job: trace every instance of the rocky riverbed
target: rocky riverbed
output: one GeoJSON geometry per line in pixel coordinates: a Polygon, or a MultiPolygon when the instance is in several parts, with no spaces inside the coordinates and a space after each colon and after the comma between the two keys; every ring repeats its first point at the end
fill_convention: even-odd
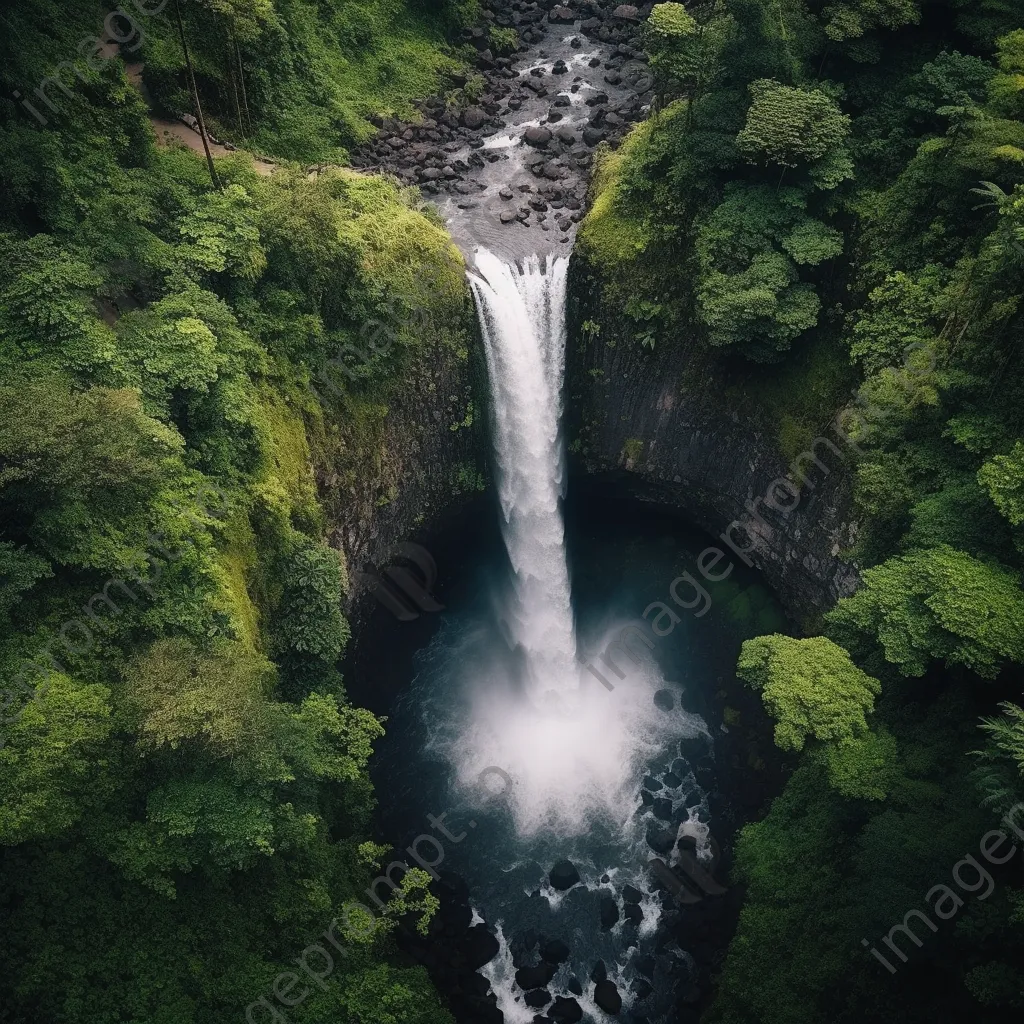
{"type": "Polygon", "coordinates": [[[415,124],[382,119],[376,139],[353,155],[354,167],[394,175],[404,183],[418,185],[425,197],[436,203],[460,246],[469,254],[480,244],[511,258],[562,248],[568,250],[582,216],[594,148],[603,141],[615,146],[632,124],[646,116],[652,95],[652,78],[640,42],[642,24],[651,8],[592,1],[569,3],[492,0],[482,25],[465,31],[465,42],[476,48],[475,74],[457,78],[453,92],[426,98],[418,104],[423,117],[415,124]],[[511,56],[495,56],[491,49],[492,28],[516,30],[519,48],[511,56]]]}

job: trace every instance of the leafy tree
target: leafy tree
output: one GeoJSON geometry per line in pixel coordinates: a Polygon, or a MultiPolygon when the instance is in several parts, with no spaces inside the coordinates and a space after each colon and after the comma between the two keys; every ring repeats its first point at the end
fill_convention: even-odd
{"type": "Polygon", "coordinates": [[[997,564],[985,563],[944,545],[894,558],[863,573],[863,588],[850,598],[843,599],[827,617],[832,634],[852,650],[870,652],[876,644],[890,664],[907,676],[923,676],[933,658],[964,667],[985,678],[994,678],[1007,660],[1024,661],[1024,596],[1016,574],[997,564]]]}
{"type": "Polygon", "coordinates": [[[851,125],[850,118],[841,112],[833,99],[821,90],[787,86],[773,80],[757,80],[750,85],[752,100],[745,123],[736,140],[739,150],[753,163],[766,162],[786,169],[807,166],[811,177],[820,188],[830,189],[852,175],[852,164],[845,146],[851,125]]]}
{"type": "Polygon", "coordinates": [[[827,638],[817,637],[799,640],[778,633],[746,641],[743,645],[737,666],[739,676],[761,693],[766,707],[776,721],[775,742],[783,749],[798,751],[803,748],[808,737],[831,742],[856,739],[867,732],[867,717],[881,688],[880,683],[854,665],[847,652],[827,638]]]}

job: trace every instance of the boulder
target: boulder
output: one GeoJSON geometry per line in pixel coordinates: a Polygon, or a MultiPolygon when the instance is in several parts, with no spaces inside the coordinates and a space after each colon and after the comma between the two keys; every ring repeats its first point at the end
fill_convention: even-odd
{"type": "Polygon", "coordinates": [[[629,21],[639,21],[639,11],[636,6],[625,4],[621,4],[614,9],[612,13],[612,17],[617,19],[629,21]]]}
{"type": "Polygon", "coordinates": [[[516,983],[525,990],[540,988],[548,984],[555,974],[555,967],[548,963],[542,963],[536,966],[519,968],[515,974],[516,983]]]}
{"type": "Polygon", "coordinates": [[[478,106],[470,106],[463,111],[461,117],[462,124],[467,128],[473,130],[480,129],[488,119],[488,116],[484,110],[478,106]]]}
{"type": "Polygon", "coordinates": [[[600,918],[602,930],[606,931],[611,929],[619,920],[619,909],[616,901],[613,897],[601,897],[600,904],[600,918]]]}
{"type": "Polygon", "coordinates": [[[528,991],[524,997],[524,1002],[527,1006],[537,1009],[544,1007],[550,1002],[552,998],[550,994],[546,989],[541,988],[528,991]]]}
{"type": "Polygon", "coordinates": [[[665,798],[657,798],[653,800],[652,811],[655,817],[663,821],[668,822],[672,821],[672,800],[665,798]]]}
{"type": "Polygon", "coordinates": [[[629,884],[623,885],[622,894],[624,903],[629,904],[638,904],[642,901],[643,894],[639,889],[629,884]]]}
{"type": "Polygon", "coordinates": [[[598,960],[593,969],[590,976],[590,980],[597,983],[606,979],[607,975],[607,971],[606,966],[603,960],[598,960]]]}
{"type": "Polygon", "coordinates": [[[646,840],[649,846],[657,853],[666,854],[672,850],[675,842],[676,830],[673,828],[664,828],[654,825],[650,825],[647,830],[646,835],[646,840]]]}
{"type": "Polygon", "coordinates": [[[594,1002],[601,1010],[610,1015],[617,1015],[622,1007],[622,1000],[614,983],[607,979],[597,983],[594,994],[594,1002]]]}
{"type": "Polygon", "coordinates": [[[583,1018],[583,1012],[578,1001],[574,998],[557,997],[548,1012],[548,1016],[559,1024],[578,1024],[583,1018]]]}
{"type": "Polygon", "coordinates": [[[499,219],[502,224],[509,224],[516,220],[516,211],[507,209],[500,211],[499,219]]]}
{"type": "Polygon", "coordinates": [[[548,942],[542,946],[540,951],[542,959],[548,963],[557,965],[567,960],[570,954],[570,950],[567,944],[561,940],[556,939],[548,942]]]}
{"type": "Polygon", "coordinates": [[[570,860],[562,860],[555,864],[549,874],[549,879],[553,888],[559,891],[566,891],[580,882],[580,874],[570,860]]]}
{"type": "Polygon", "coordinates": [[[637,925],[641,924],[644,919],[644,915],[642,909],[639,904],[631,903],[626,903],[623,912],[624,919],[632,924],[637,925]]]}
{"type": "Polygon", "coordinates": [[[475,970],[490,962],[499,951],[500,946],[497,938],[489,932],[485,924],[478,924],[468,929],[465,944],[466,959],[470,967],[475,970]]]}
{"type": "Polygon", "coordinates": [[[654,957],[649,955],[644,955],[636,959],[635,966],[639,974],[649,979],[653,979],[656,966],[656,962],[654,957]]]}
{"type": "Polygon", "coordinates": [[[588,125],[583,131],[582,136],[584,144],[593,147],[605,138],[605,133],[599,129],[588,125]]]}
{"type": "Polygon", "coordinates": [[[552,133],[549,129],[543,127],[533,126],[526,129],[523,136],[524,142],[528,145],[538,148],[544,147],[551,141],[552,133]]]}
{"type": "MultiPolygon", "coordinates": [[[[674,708],[675,702],[674,695],[671,690],[665,689],[659,689],[655,693],[653,698],[655,706],[666,711],[670,711],[674,708]]],[[[615,114],[616,120],[612,120],[613,114],[609,113],[605,119],[610,123],[621,123],[621,120],[615,114]]]]}
{"type": "Polygon", "coordinates": [[[572,24],[576,19],[574,12],[568,8],[563,6],[556,6],[549,12],[548,17],[549,22],[555,23],[572,24]]]}

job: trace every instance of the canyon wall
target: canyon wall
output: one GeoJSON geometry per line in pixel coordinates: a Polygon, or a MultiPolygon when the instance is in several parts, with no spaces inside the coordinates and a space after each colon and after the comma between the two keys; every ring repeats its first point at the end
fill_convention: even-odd
{"type": "Polygon", "coordinates": [[[834,424],[823,424],[817,440],[787,457],[780,450],[778,416],[743,378],[755,380],[758,367],[738,368],[686,336],[651,350],[640,345],[626,317],[602,303],[599,279],[577,251],[571,271],[566,391],[567,435],[575,468],[616,479],[640,498],[676,508],[717,539],[716,544],[736,562],[744,556],[763,572],[795,620],[811,629],[819,615],[857,586],[857,572],[841,555],[857,537],[850,491],[850,442],[834,424]],[[779,485],[765,498],[774,482],[788,476],[799,486],[779,485]]]}

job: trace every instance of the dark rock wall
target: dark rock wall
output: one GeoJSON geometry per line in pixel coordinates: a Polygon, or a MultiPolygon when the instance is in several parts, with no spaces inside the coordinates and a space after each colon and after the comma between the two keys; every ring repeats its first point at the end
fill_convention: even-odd
{"type": "MultiPolygon", "coordinates": [[[[578,254],[571,269],[566,391],[567,435],[576,467],[617,478],[640,498],[676,507],[717,538],[736,520],[742,525],[729,531],[734,544],[764,573],[790,614],[811,629],[819,615],[857,586],[857,572],[839,555],[856,537],[850,490],[850,446],[842,432],[830,426],[814,449],[822,465],[813,464],[809,456],[800,463],[805,486],[775,493],[780,511],[769,508],[763,499],[773,480],[792,474],[790,462],[778,449],[775,417],[755,399],[731,385],[727,364],[686,337],[652,352],[631,339],[621,317],[602,307],[599,284],[578,254]],[[597,334],[582,327],[589,320],[601,326],[597,334]]],[[[722,539],[716,544],[736,562],[740,557],[722,539]]]]}
{"type": "Polygon", "coordinates": [[[467,287],[465,315],[467,350],[459,351],[439,342],[427,345],[384,399],[366,401],[358,405],[327,406],[324,441],[314,456],[319,494],[328,518],[330,543],[345,555],[350,579],[345,610],[355,628],[371,605],[369,583],[359,577],[373,567],[383,568],[393,560],[397,546],[406,541],[418,542],[464,504],[478,495],[488,475],[486,412],[486,372],[476,318],[467,287]]]}

